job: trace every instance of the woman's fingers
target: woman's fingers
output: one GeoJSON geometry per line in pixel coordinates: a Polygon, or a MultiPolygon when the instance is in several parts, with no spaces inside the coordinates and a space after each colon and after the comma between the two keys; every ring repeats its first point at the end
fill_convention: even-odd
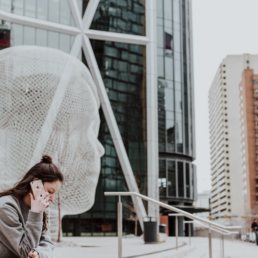
{"type": "Polygon", "coordinates": [[[49,202],[50,198],[48,195],[44,200],[46,201],[44,202],[49,202]]]}
{"type": "Polygon", "coordinates": [[[29,200],[34,201],[34,198],[32,194],[30,193],[29,192],[30,198],[31,199],[29,200]]]}
{"type": "Polygon", "coordinates": [[[38,256],[38,252],[36,251],[32,252],[29,254],[30,257],[35,258],[38,256]]]}

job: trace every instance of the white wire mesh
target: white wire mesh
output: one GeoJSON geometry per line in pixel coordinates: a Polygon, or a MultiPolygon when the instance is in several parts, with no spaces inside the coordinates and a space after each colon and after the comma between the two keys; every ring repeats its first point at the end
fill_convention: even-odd
{"type": "MultiPolygon", "coordinates": [[[[27,171],[31,166],[40,161],[42,154],[47,154],[52,156],[54,162],[65,175],[65,182],[60,192],[61,208],[61,216],[81,213],[90,209],[94,202],[95,192],[100,170],[100,158],[104,152],[103,148],[97,139],[100,121],[98,110],[100,105],[95,85],[87,68],[78,60],[71,56],[60,51],[47,48],[28,46],[11,47],[0,52],[0,174],[1,178],[0,191],[12,187],[27,171]]],[[[57,199],[49,209],[51,233],[53,237],[57,237],[58,222],[57,199]]]]}

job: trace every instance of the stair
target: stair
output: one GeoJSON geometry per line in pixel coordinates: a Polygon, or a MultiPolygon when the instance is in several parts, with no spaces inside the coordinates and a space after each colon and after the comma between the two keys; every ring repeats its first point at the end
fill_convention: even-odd
{"type": "MultiPolygon", "coordinates": [[[[148,257],[145,255],[141,256],[137,256],[137,258],[181,258],[188,257],[195,258],[191,256],[195,251],[196,250],[196,246],[191,246],[185,245],[187,246],[182,247],[177,250],[173,250],[161,252],[156,254],[148,255],[148,257]]],[[[198,256],[195,257],[197,258],[199,258],[198,256]]],[[[199,257],[202,258],[204,258],[205,257],[199,257]]]]}

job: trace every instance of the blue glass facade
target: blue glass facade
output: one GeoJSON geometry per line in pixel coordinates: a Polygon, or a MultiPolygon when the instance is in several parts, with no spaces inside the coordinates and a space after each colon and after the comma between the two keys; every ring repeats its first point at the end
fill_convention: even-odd
{"type": "MultiPolygon", "coordinates": [[[[191,163],[195,159],[194,140],[194,124],[192,96],[193,87],[192,70],[192,48],[190,13],[189,1],[185,0],[165,0],[161,1],[157,1],[157,38],[158,82],[158,108],[159,130],[159,187],[160,199],[170,204],[183,208],[192,205],[195,197],[196,181],[195,167],[191,163]]],[[[180,230],[180,234],[182,234],[183,225],[181,220],[180,230]]],[[[170,218],[171,225],[174,225],[173,218],[170,218]]],[[[174,232],[173,226],[169,231],[174,232]]],[[[162,214],[166,214],[165,210],[162,214]]]]}
{"type": "MultiPolygon", "coordinates": [[[[195,196],[196,183],[195,169],[192,163],[194,159],[194,125],[193,96],[191,19],[190,0],[157,0],[157,62],[158,106],[159,152],[159,188],[160,200],[173,205],[192,206],[195,196]]],[[[146,50],[144,46],[98,40],[90,40],[106,89],[134,174],[136,182],[141,193],[147,196],[147,141],[146,104],[146,50]]],[[[105,149],[105,154],[101,161],[101,171],[97,189],[95,203],[91,210],[80,215],[66,216],[63,220],[63,230],[64,236],[116,236],[117,228],[116,216],[117,212],[117,197],[104,197],[104,191],[127,191],[128,189],[106,121],[101,109],[100,111],[101,122],[99,138],[105,149]]],[[[90,29],[145,36],[145,0],[101,0],[98,7],[91,25],[90,29]]],[[[12,23],[0,20],[0,49],[11,46],[22,45],[36,45],[59,49],[67,53],[71,50],[75,37],[64,34],[12,23]]],[[[68,0],[0,0],[0,9],[9,12],[25,16],[72,26],[75,26],[69,6],[68,0]]],[[[124,208],[124,222],[123,229],[126,234],[140,232],[136,214],[130,198],[123,198],[124,208]]],[[[83,14],[88,4],[88,0],[77,0],[80,12],[83,14]]],[[[82,61],[87,65],[85,57],[82,52],[82,61]]],[[[166,214],[166,210],[161,210],[161,214],[166,214]]]]}

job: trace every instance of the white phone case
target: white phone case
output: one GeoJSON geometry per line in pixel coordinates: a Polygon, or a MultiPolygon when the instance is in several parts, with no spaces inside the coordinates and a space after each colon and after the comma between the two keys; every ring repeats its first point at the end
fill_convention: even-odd
{"type": "MultiPolygon", "coordinates": [[[[41,180],[35,180],[37,181],[33,181],[29,184],[31,184],[32,191],[35,199],[35,195],[36,197],[38,192],[41,188],[42,187],[44,189],[43,184],[41,180]]],[[[43,198],[45,198],[46,194],[44,190],[42,191],[43,198]]]]}

